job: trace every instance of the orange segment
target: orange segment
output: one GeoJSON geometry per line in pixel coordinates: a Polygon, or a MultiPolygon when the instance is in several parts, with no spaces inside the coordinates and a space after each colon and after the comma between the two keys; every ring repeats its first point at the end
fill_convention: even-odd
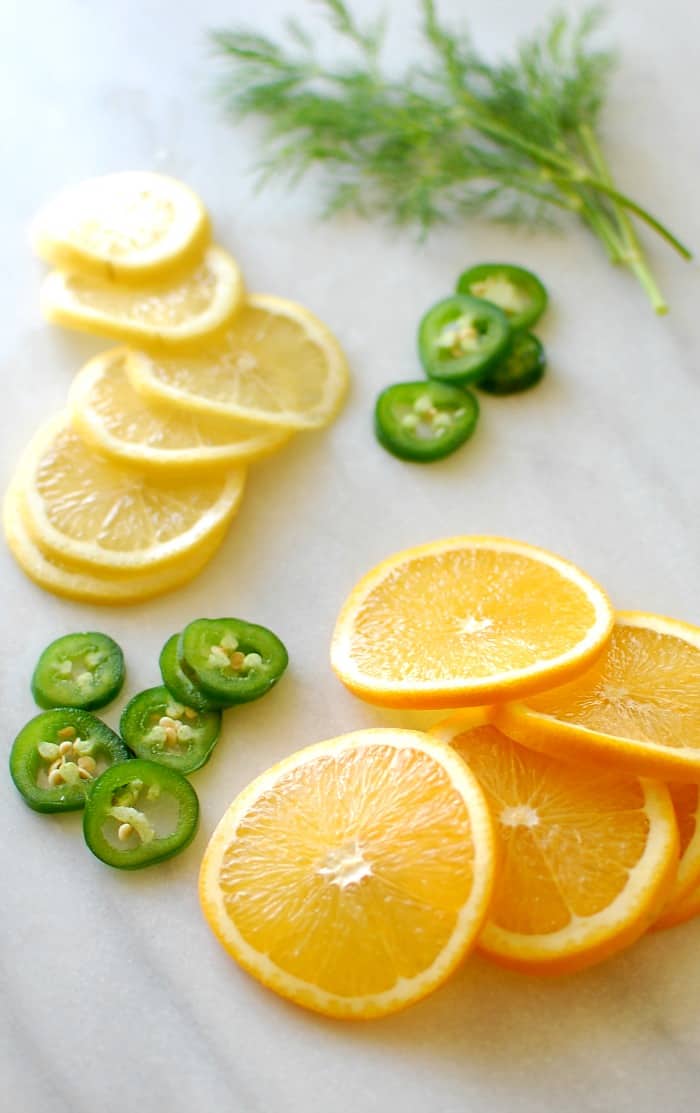
{"type": "Polygon", "coordinates": [[[593,760],[670,781],[700,781],[700,629],[682,622],[639,612],[629,612],[618,615],[609,646],[589,671],[569,684],[529,698],[526,703],[504,706],[498,711],[497,723],[510,736],[535,749],[572,759],[593,760]]]}
{"type": "MultiPolygon", "coordinates": [[[[501,866],[487,922],[478,944],[486,954],[507,966],[540,973],[564,973],[594,964],[633,942],[651,925],[673,885],[678,863],[678,834],[670,797],[663,784],[603,770],[575,768],[519,746],[490,725],[461,732],[459,720],[453,727],[452,745],[472,769],[487,797],[496,826],[501,866]]],[[[449,720],[437,727],[442,739],[450,733],[449,720]]]]}
{"type": "Polygon", "coordinates": [[[668,785],[679,831],[680,843],[680,859],[676,881],[660,917],[655,924],[656,928],[670,927],[687,918],[684,911],[687,899],[700,885],[700,786],[696,784],[680,784],[672,783],[668,785]],[[679,912],[681,919],[677,919],[679,912]]]}
{"type": "Polygon", "coordinates": [[[353,590],[338,619],[331,648],[331,664],[341,681],[360,697],[372,703],[392,707],[436,708],[480,704],[541,690],[583,671],[603,648],[613,622],[611,607],[602,590],[579,569],[551,553],[517,541],[488,537],[459,537],[427,544],[395,554],[365,576],[353,590]]]}
{"type": "Polygon", "coordinates": [[[463,957],[483,924],[492,890],[494,863],[493,832],[486,802],[473,776],[450,750],[417,731],[376,729],[356,732],[302,750],[266,772],[245,789],[223,817],[207,849],[200,872],[200,894],[205,917],[222,944],[239,963],[264,984],[301,1005],[332,1016],[366,1018],[396,1011],[434,990],[463,957]]]}

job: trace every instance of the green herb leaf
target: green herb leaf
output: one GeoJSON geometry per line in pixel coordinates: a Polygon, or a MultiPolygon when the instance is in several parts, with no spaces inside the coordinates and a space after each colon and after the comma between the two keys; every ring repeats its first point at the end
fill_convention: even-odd
{"type": "Polygon", "coordinates": [[[595,44],[603,13],[596,6],[573,21],[562,13],[518,46],[511,60],[492,63],[480,54],[466,31],[450,29],[440,22],[434,0],[422,0],[423,30],[428,56],[397,79],[384,74],[379,63],[384,32],[383,20],[361,28],[344,0],[319,0],[334,28],[349,47],[347,60],[332,68],[317,59],[311,35],[295,22],[288,25],[288,39],[281,43],[251,31],[216,31],[212,37],[219,53],[228,61],[221,86],[228,106],[236,116],[257,115],[266,120],[265,154],[260,163],[261,181],[280,173],[296,181],[315,165],[328,169],[326,214],[350,209],[364,216],[380,215],[398,224],[415,223],[424,231],[434,224],[479,215],[526,225],[550,223],[564,210],[579,216],[600,239],[612,260],[625,264],[641,282],[657,312],[667,309],[642,251],[632,218],[641,220],[688,259],[691,253],[661,222],[617,188],[594,133],[615,61],[614,53],[595,44]]]}

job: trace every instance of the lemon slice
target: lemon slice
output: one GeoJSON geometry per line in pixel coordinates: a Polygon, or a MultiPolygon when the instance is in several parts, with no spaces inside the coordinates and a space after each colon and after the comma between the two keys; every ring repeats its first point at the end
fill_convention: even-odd
{"type": "Polygon", "coordinates": [[[290,438],[287,430],[267,428],[231,419],[223,421],[187,413],[182,409],[156,402],[150,403],[133,389],[125,370],[128,348],[117,348],[103,353],[88,362],[74,379],[69,396],[73,424],[82,437],[96,449],[122,463],[130,463],[148,470],[199,469],[214,469],[234,463],[248,462],[277,449],[290,438]]]}
{"type": "Polygon", "coordinates": [[[226,534],[226,526],[218,527],[197,550],[166,568],[133,573],[127,577],[94,571],[89,572],[69,567],[64,561],[45,555],[32,539],[26,524],[26,508],[20,483],[17,477],[11,484],[6,495],[3,508],[3,523],[8,546],[24,573],[43,589],[67,598],[86,602],[117,605],[139,602],[175,589],[194,578],[212,558],[220,546],[226,534]]]}
{"type": "Polygon", "coordinates": [[[44,280],[41,296],[43,313],[51,322],[123,340],[134,340],[161,348],[194,341],[219,329],[234,313],[243,296],[243,281],[238,265],[227,252],[215,245],[208,248],[201,261],[192,269],[175,277],[155,279],[137,286],[120,283],[74,270],[66,272],[52,271],[44,280]]]}
{"type": "Polygon", "coordinates": [[[22,459],[19,471],[25,494],[28,526],[33,539],[46,555],[69,565],[114,573],[151,570],[174,564],[206,542],[212,533],[229,522],[239,504],[244,487],[245,471],[241,466],[223,475],[168,483],[102,457],[88,447],[70,425],[68,414],[62,412],[45,424],[33,438],[22,459]]]}
{"type": "Polygon", "coordinates": [[[204,205],[194,192],[177,180],[153,172],[123,172],[90,179],[64,191],[41,210],[32,225],[31,238],[35,253],[62,269],[83,268],[108,279],[140,280],[179,265],[202,251],[208,236],[209,223],[204,205]]]}
{"type": "Polygon", "coordinates": [[[230,418],[290,429],[318,428],[329,423],[341,407],[348,385],[348,367],[341,347],[327,328],[305,308],[293,302],[269,295],[254,295],[247,298],[228,329],[215,342],[199,347],[195,353],[150,358],[135,352],[128,363],[128,371],[134,387],[149,398],[164,400],[192,412],[222,418],[230,418]]]}

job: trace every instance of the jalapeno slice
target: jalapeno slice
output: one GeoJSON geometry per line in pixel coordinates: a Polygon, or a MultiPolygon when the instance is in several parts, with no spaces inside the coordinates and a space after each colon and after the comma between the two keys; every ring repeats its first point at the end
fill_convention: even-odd
{"type": "Polygon", "coordinates": [[[479,388],[494,395],[506,395],[523,391],[537,384],[544,375],[546,364],[545,350],[537,337],[530,333],[523,332],[516,335],[510,350],[501,362],[491,369],[484,378],[479,381],[479,388]]]}
{"type": "Polygon", "coordinates": [[[85,841],[94,855],[108,865],[123,869],[139,869],[167,859],[182,851],[193,839],[198,826],[199,805],[196,793],[184,776],[176,770],[149,760],[137,758],[111,767],[97,779],[90,790],[86,801],[83,826],[85,841]]]}
{"type": "Polygon", "coordinates": [[[87,791],[92,782],[111,765],[128,760],[131,756],[121,738],[99,719],[83,709],[59,708],[40,713],[27,723],[15,738],[10,755],[10,770],[13,781],[27,804],[34,810],[46,813],[77,810],[84,806],[87,791]]]}
{"type": "Polygon", "coordinates": [[[546,307],[548,299],[547,291],[537,276],[525,269],[515,265],[496,263],[486,263],[469,268],[460,275],[456,286],[458,294],[469,295],[492,302],[505,313],[514,331],[531,327],[538,321],[546,307]]]}
{"type": "Polygon", "coordinates": [[[439,302],[429,309],[420,322],[418,337],[419,355],[426,374],[431,378],[457,385],[464,385],[476,381],[505,354],[511,339],[511,330],[506,315],[496,306],[479,298],[463,295],[454,295],[439,302]]]}
{"type": "Polygon", "coordinates": [[[161,674],[164,684],[176,700],[186,706],[202,712],[218,709],[225,705],[205,694],[189,676],[183,671],[178,656],[178,650],[179,634],[175,634],[166,642],[160,654],[159,663],[161,674]]]}
{"type": "Polygon", "coordinates": [[[122,650],[113,639],[100,632],[68,633],[54,641],[42,652],[32,677],[31,688],[36,703],[42,708],[69,707],[96,710],[108,704],[117,696],[123,685],[125,677],[124,659],[122,650]]]}
{"type": "Polygon", "coordinates": [[[184,774],[189,774],[204,765],[208,760],[220,734],[221,724],[221,711],[200,712],[177,701],[164,685],[142,691],[132,698],[123,710],[120,722],[120,731],[129,748],[139,757],[159,762],[184,774]]]}
{"type": "Polygon", "coordinates": [[[443,458],[455,451],[473,434],[479,415],[478,401],[471,392],[436,381],[429,380],[395,384],[385,389],[378,397],[375,408],[375,432],[378,440],[387,450],[402,459],[418,462],[429,462],[443,458]]]}
{"type": "Polygon", "coordinates": [[[260,698],[280,679],[288,664],[288,655],[285,647],[278,637],[267,628],[235,618],[196,619],[183,630],[178,643],[178,655],[182,668],[206,694],[229,705],[251,701],[260,698]]]}

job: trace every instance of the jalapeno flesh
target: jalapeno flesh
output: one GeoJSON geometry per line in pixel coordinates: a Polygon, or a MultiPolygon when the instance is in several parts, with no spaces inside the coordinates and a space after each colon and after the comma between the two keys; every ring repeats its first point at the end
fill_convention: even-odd
{"type": "Polygon", "coordinates": [[[165,685],[145,690],[133,697],[125,707],[120,720],[120,731],[129,748],[139,757],[155,761],[186,774],[194,772],[207,762],[219,737],[221,728],[221,711],[200,712],[176,701],[165,685]]]}
{"type": "Polygon", "coordinates": [[[134,870],[155,864],[181,852],[194,838],[198,826],[199,806],[197,795],[187,779],[176,770],[149,760],[137,758],[113,766],[100,776],[91,788],[86,801],[83,825],[84,838],[91,852],[103,862],[116,868],[134,870]]]}
{"type": "Polygon", "coordinates": [[[459,277],[456,288],[459,294],[468,295],[489,301],[500,308],[508,318],[511,328],[515,331],[532,327],[542,315],[547,305],[548,297],[546,289],[537,276],[524,268],[512,264],[484,263],[467,269],[459,277]]]}
{"type": "Polygon", "coordinates": [[[184,629],[178,641],[178,656],[182,669],[205,694],[228,705],[233,705],[258,699],[279,681],[288,664],[288,656],[285,646],[273,632],[262,626],[235,618],[197,619],[184,629]]]}
{"type": "Polygon", "coordinates": [[[27,723],[15,738],[10,755],[10,770],[13,781],[27,804],[36,811],[48,813],[82,809],[90,785],[110,765],[127,760],[132,756],[121,738],[104,723],[89,712],[72,708],[59,708],[42,712],[27,723]]]}
{"type": "Polygon", "coordinates": [[[511,339],[511,329],[506,316],[498,307],[486,301],[466,295],[454,295],[439,302],[429,309],[420,322],[418,337],[419,356],[426,374],[433,379],[460,386],[476,381],[505,354],[511,339]]]}
{"type": "Polygon", "coordinates": [[[515,337],[510,350],[503,360],[489,371],[479,382],[479,388],[491,394],[503,396],[524,391],[536,385],[543,377],[546,366],[546,358],[544,349],[538,338],[530,333],[522,332],[515,337]]]}
{"type": "Polygon", "coordinates": [[[117,696],[123,685],[125,676],[123,651],[111,637],[99,632],[65,634],[48,645],[40,657],[31,679],[31,691],[36,702],[41,708],[70,707],[95,710],[108,704],[117,696]]]}
{"type": "Polygon", "coordinates": [[[418,462],[429,462],[446,457],[462,445],[474,432],[479,417],[479,406],[476,397],[468,391],[436,381],[430,380],[395,384],[385,389],[378,397],[375,408],[375,432],[378,440],[387,450],[401,459],[418,462]]]}
{"type": "Polygon", "coordinates": [[[176,700],[186,706],[202,712],[218,709],[227,705],[205,694],[199,686],[184,672],[178,657],[178,645],[180,634],[175,634],[166,642],[160,654],[159,663],[161,674],[164,684],[176,700]]]}

